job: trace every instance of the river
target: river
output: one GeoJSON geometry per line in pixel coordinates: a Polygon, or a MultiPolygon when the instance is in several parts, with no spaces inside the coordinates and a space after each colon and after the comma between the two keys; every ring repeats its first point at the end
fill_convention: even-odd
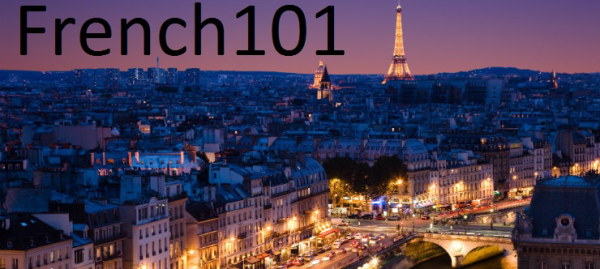
{"type": "MultiPolygon", "coordinates": [[[[507,261],[505,257],[500,256],[496,256],[477,263],[466,266],[460,269],[517,269],[512,265],[510,265],[507,261]]],[[[420,264],[412,269],[452,269],[450,257],[448,255],[444,255],[439,257],[420,264]]]]}

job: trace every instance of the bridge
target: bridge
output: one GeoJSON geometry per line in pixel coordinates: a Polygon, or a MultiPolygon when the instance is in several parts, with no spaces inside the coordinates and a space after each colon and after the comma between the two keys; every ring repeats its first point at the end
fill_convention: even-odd
{"type": "Polygon", "coordinates": [[[469,235],[443,234],[433,233],[424,233],[421,237],[414,239],[432,243],[437,245],[444,249],[448,254],[450,256],[453,268],[457,268],[462,267],[466,257],[475,249],[481,249],[487,247],[500,247],[503,251],[503,255],[508,258],[509,262],[512,263],[517,264],[516,255],[512,242],[510,238],[469,235]]]}
{"type": "MultiPolygon", "coordinates": [[[[502,253],[506,258],[509,264],[514,264],[516,269],[517,258],[510,238],[481,235],[465,235],[442,233],[417,233],[403,238],[395,242],[390,246],[380,251],[373,256],[381,258],[383,264],[378,269],[399,269],[410,268],[422,261],[445,252],[451,257],[451,264],[453,268],[458,268],[502,253]],[[410,256],[410,253],[417,253],[420,257],[417,258],[410,256]],[[422,242],[426,242],[427,246],[423,250],[422,242]]],[[[360,267],[371,259],[369,256],[346,266],[342,269],[355,269],[360,267]]]]}

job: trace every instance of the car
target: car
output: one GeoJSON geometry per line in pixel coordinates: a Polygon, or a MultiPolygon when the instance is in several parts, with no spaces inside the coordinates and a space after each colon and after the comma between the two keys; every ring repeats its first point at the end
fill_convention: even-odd
{"type": "Polygon", "coordinates": [[[317,253],[321,253],[325,252],[325,251],[323,247],[319,247],[317,250],[317,253]]]}
{"type": "Polygon", "coordinates": [[[378,237],[378,239],[385,239],[386,235],[385,237],[385,234],[379,234],[378,237]]]}
{"type": "Polygon", "coordinates": [[[332,251],[332,252],[327,253],[326,257],[329,257],[331,260],[334,256],[335,258],[336,252],[332,251]]]}
{"type": "Polygon", "coordinates": [[[306,255],[301,258],[306,262],[309,262],[313,260],[314,258],[314,256],[310,255],[306,255]]]}
{"type": "Polygon", "coordinates": [[[377,215],[375,219],[378,220],[386,220],[386,219],[383,215],[379,214],[381,215],[377,215]]]}
{"type": "Polygon", "coordinates": [[[304,264],[304,260],[302,259],[293,259],[292,264],[292,265],[297,266],[302,266],[304,264]]]}
{"type": "Polygon", "coordinates": [[[329,245],[324,245],[323,248],[324,251],[328,251],[332,249],[333,248],[329,245]]]}
{"type": "Polygon", "coordinates": [[[345,254],[347,252],[346,249],[342,248],[340,248],[340,249],[336,251],[336,254],[340,255],[341,254],[345,254]]]}
{"type": "Polygon", "coordinates": [[[339,224],[338,223],[338,227],[343,227],[341,228],[349,227],[349,223],[343,222],[339,224]]]}
{"type": "Polygon", "coordinates": [[[337,240],[333,243],[333,248],[337,248],[336,249],[340,248],[343,243],[343,241],[339,239],[337,240]]]}
{"type": "Polygon", "coordinates": [[[373,219],[373,215],[369,214],[366,214],[362,216],[361,219],[373,219]]]}
{"type": "Polygon", "coordinates": [[[386,219],[389,221],[396,221],[400,220],[400,216],[390,216],[386,219]]]}
{"type": "Polygon", "coordinates": [[[347,241],[355,239],[354,238],[354,236],[353,235],[349,235],[344,238],[347,240],[347,241]]]}
{"type": "Polygon", "coordinates": [[[364,250],[368,247],[364,244],[359,244],[361,245],[358,245],[357,249],[362,250],[364,250]]]}
{"type": "Polygon", "coordinates": [[[348,215],[347,218],[352,219],[356,219],[360,218],[360,215],[358,214],[350,214],[352,215],[348,215]]]}
{"type": "Polygon", "coordinates": [[[428,215],[424,215],[420,217],[422,218],[420,219],[425,220],[429,220],[430,218],[428,215]]]}

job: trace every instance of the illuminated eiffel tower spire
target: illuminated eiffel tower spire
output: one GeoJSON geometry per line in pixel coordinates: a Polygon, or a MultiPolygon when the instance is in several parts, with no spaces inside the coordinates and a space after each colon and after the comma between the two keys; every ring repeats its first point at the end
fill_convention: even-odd
{"type": "Polygon", "coordinates": [[[385,78],[382,84],[386,84],[387,81],[402,80],[412,80],[413,78],[407,63],[405,55],[403,40],[402,21],[401,17],[402,9],[399,2],[396,10],[397,14],[396,27],[395,43],[394,52],[391,65],[388,72],[385,76],[385,78]]]}

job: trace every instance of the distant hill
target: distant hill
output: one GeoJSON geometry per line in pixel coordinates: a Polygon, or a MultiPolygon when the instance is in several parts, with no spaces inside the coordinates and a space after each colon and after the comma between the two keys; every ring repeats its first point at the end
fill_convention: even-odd
{"type": "Polygon", "coordinates": [[[528,69],[521,69],[513,67],[486,67],[488,68],[475,69],[475,70],[455,72],[449,73],[439,73],[442,74],[467,75],[495,75],[501,77],[509,75],[528,76],[532,76],[540,74],[541,71],[532,70],[528,69]]]}

